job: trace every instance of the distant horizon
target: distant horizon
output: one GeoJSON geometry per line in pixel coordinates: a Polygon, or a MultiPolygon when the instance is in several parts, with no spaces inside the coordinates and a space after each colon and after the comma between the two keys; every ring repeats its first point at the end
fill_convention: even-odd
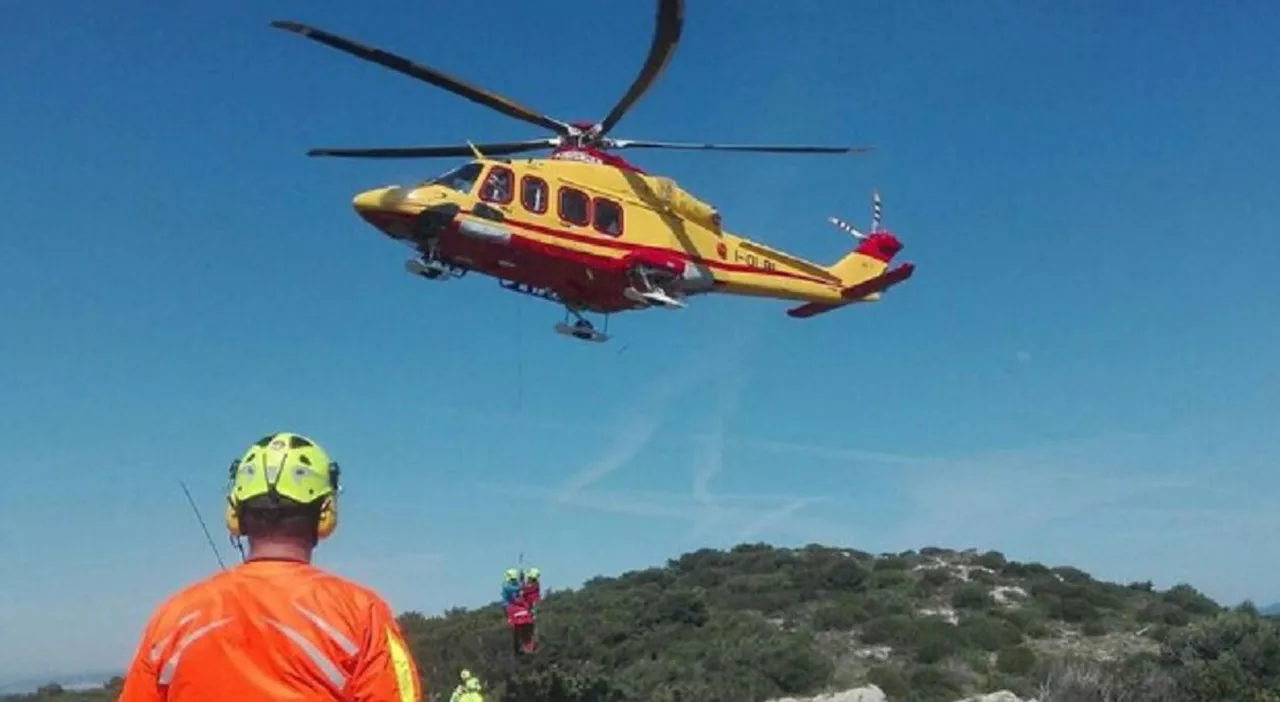
{"type": "Polygon", "coordinates": [[[25,674],[17,676],[8,676],[0,675],[0,696],[32,693],[42,686],[55,683],[66,689],[86,689],[104,686],[107,681],[116,676],[123,676],[126,671],[122,669],[115,670],[88,670],[76,673],[25,674]]]}

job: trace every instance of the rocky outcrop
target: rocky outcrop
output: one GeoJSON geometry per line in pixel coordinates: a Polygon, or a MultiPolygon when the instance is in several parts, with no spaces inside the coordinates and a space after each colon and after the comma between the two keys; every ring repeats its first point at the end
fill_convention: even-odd
{"type": "Polygon", "coordinates": [[[1011,692],[1007,691],[1000,691],[981,695],[963,698],[957,702],[1037,702],[1035,699],[1023,700],[1011,692]]]}
{"type": "Polygon", "coordinates": [[[883,691],[877,685],[869,685],[842,691],[822,694],[814,697],[798,698],[787,697],[769,701],[773,702],[890,702],[883,691]]]}
{"type": "MultiPolygon", "coordinates": [[[[784,697],[769,702],[896,702],[886,696],[884,692],[876,685],[867,685],[843,691],[828,693],[812,697],[800,698],[784,697]]],[[[962,698],[955,702],[1037,702],[1034,698],[1025,700],[1008,691],[999,691],[962,698]]]]}

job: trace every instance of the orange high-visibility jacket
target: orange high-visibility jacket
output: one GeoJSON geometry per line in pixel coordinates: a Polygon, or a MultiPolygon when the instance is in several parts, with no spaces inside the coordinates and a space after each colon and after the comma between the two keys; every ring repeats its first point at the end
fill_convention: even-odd
{"type": "Polygon", "coordinates": [[[288,700],[351,702],[420,702],[424,697],[418,671],[389,606],[374,591],[307,564],[294,561],[257,560],[221,572],[178,593],[158,608],[146,627],[137,652],[126,675],[120,702],[282,702],[288,700]]]}

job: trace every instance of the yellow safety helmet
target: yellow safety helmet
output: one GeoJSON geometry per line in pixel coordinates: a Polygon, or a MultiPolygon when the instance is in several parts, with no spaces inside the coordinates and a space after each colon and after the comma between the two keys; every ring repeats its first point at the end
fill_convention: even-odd
{"type": "Polygon", "coordinates": [[[506,580],[514,582],[519,580],[519,571],[516,569],[508,569],[504,574],[506,580]]]}
{"type": "Polygon", "coordinates": [[[479,692],[482,688],[480,680],[474,677],[471,677],[466,680],[465,686],[467,691],[474,692],[479,692]]]}
{"type": "Polygon", "coordinates": [[[331,535],[337,526],[336,496],[340,489],[340,468],[319,445],[307,437],[293,433],[282,432],[263,437],[252,445],[240,459],[232,462],[229,473],[228,507],[226,513],[227,526],[233,536],[240,536],[239,518],[241,505],[247,500],[265,496],[275,501],[284,498],[298,504],[309,505],[320,501],[318,536],[322,539],[331,535]]]}
{"type": "Polygon", "coordinates": [[[461,680],[465,681],[470,679],[473,677],[471,672],[467,669],[461,669],[460,676],[461,680]]]}
{"type": "Polygon", "coordinates": [[[531,580],[538,580],[540,576],[540,571],[536,568],[529,568],[526,572],[527,578],[531,580]]]}

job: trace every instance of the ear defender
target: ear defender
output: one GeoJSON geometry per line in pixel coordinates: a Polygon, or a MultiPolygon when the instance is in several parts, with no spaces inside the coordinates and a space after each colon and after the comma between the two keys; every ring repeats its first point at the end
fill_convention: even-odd
{"type": "Polygon", "coordinates": [[[224,515],[224,522],[232,537],[237,538],[241,537],[238,509],[234,500],[233,492],[235,476],[241,461],[237,459],[231,462],[228,472],[228,485],[227,506],[224,515]]]}
{"type": "Polygon", "coordinates": [[[333,495],[329,495],[324,498],[321,504],[317,526],[317,535],[320,540],[326,539],[331,536],[336,529],[338,522],[338,514],[336,501],[333,495]]]}
{"type": "Polygon", "coordinates": [[[330,462],[329,469],[329,479],[333,492],[326,496],[321,505],[317,529],[317,533],[320,540],[330,537],[336,529],[338,524],[338,515],[337,496],[340,491],[340,468],[337,462],[330,462]]]}
{"type": "Polygon", "coordinates": [[[238,538],[241,536],[238,510],[233,500],[228,498],[228,503],[225,510],[224,519],[227,528],[233,538],[238,538]]]}

